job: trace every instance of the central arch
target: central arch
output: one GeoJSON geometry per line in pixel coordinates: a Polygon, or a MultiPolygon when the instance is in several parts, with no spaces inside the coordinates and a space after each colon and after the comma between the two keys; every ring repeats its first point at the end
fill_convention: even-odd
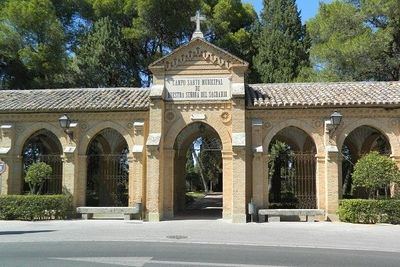
{"type": "Polygon", "coordinates": [[[174,184],[173,208],[175,216],[204,217],[222,218],[223,186],[222,140],[216,130],[208,124],[201,122],[194,122],[183,128],[177,136],[174,143],[175,156],[174,159],[174,169],[173,186],[174,184]]]}
{"type": "Polygon", "coordinates": [[[127,156],[129,152],[128,145],[124,137],[119,132],[112,128],[105,128],[95,135],[91,140],[86,150],[87,160],[87,172],[86,195],[86,206],[128,206],[128,190],[129,168],[128,160],[127,156]]]}

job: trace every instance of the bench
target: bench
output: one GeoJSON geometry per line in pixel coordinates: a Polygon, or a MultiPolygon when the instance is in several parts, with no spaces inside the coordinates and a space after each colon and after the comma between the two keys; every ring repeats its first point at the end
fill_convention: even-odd
{"type": "Polygon", "coordinates": [[[78,207],[76,210],[78,214],[82,214],[82,219],[86,220],[91,219],[93,218],[93,214],[123,214],[124,218],[124,220],[132,220],[134,214],[135,215],[139,215],[140,219],[141,217],[141,213],[142,211],[141,204],[135,204],[135,206],[131,207],[78,207]]]}
{"type": "Polygon", "coordinates": [[[268,222],[280,222],[280,216],[306,216],[307,223],[308,222],[314,222],[316,216],[323,215],[325,214],[325,211],[320,209],[259,209],[258,212],[259,218],[259,222],[264,222],[265,220],[265,216],[268,216],[268,222]]]}

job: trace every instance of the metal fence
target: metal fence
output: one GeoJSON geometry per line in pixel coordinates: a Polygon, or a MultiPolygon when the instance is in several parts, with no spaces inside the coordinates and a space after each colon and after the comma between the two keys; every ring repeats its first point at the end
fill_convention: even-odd
{"type": "Polygon", "coordinates": [[[291,154],[290,156],[283,159],[275,159],[277,160],[281,160],[280,165],[280,192],[281,204],[291,204],[293,208],[316,208],[316,159],[314,154],[291,154]]]}
{"type": "Polygon", "coordinates": [[[87,160],[87,188],[86,192],[87,196],[87,205],[92,206],[128,206],[128,191],[129,169],[127,158],[125,154],[119,155],[88,155],[87,160]]]}

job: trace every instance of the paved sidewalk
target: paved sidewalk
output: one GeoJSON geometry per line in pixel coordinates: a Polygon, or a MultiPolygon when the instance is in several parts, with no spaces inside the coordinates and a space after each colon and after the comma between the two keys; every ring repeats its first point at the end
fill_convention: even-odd
{"type": "Polygon", "coordinates": [[[87,221],[77,220],[70,221],[55,221],[33,222],[11,221],[0,221],[0,242],[44,242],[67,241],[132,241],[165,242],[217,244],[239,244],[244,245],[328,248],[396,252],[400,252],[400,226],[394,225],[362,225],[322,222],[315,223],[295,222],[234,224],[221,220],[201,220],[169,221],[154,223],[135,221],[111,220],[91,220],[87,221]]]}

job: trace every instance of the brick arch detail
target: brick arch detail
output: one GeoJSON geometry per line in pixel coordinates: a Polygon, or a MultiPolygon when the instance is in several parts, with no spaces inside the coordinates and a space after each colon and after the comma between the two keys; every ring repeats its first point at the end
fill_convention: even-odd
{"type": "Polygon", "coordinates": [[[68,143],[67,144],[67,139],[66,135],[61,128],[53,125],[53,124],[42,122],[38,123],[36,123],[32,125],[27,129],[20,134],[16,135],[15,147],[15,151],[17,155],[21,155],[25,142],[34,134],[40,130],[44,130],[48,131],[56,136],[60,144],[62,149],[62,154],[65,149],[68,143]]]}
{"type": "Polygon", "coordinates": [[[267,152],[269,147],[270,142],[271,142],[276,135],[282,130],[289,127],[295,127],[305,132],[311,139],[314,143],[317,150],[316,152],[317,154],[321,153],[324,149],[324,144],[322,136],[318,133],[316,129],[309,124],[307,122],[293,119],[283,121],[277,124],[270,130],[268,132],[264,137],[263,140],[263,147],[265,152],[267,152]]]}
{"type": "Polygon", "coordinates": [[[228,151],[232,149],[232,145],[231,137],[228,131],[227,126],[222,123],[218,122],[214,122],[212,123],[205,121],[196,121],[188,123],[186,121],[182,120],[178,120],[172,125],[171,126],[169,130],[165,135],[165,147],[168,149],[173,149],[174,147],[175,141],[179,134],[188,126],[193,123],[200,122],[206,124],[212,128],[214,129],[214,130],[218,135],[222,143],[222,150],[224,151],[228,151]]]}
{"type": "Polygon", "coordinates": [[[132,137],[129,133],[127,129],[121,125],[114,122],[108,121],[103,121],[105,122],[98,123],[82,134],[82,135],[79,141],[79,145],[78,151],[80,155],[85,155],[87,151],[88,146],[90,142],[98,133],[107,128],[111,128],[111,129],[115,130],[122,135],[128,146],[129,150],[131,150],[134,145],[134,141],[132,137]]]}
{"type": "Polygon", "coordinates": [[[385,136],[388,141],[391,148],[392,154],[397,155],[400,153],[400,144],[399,140],[397,136],[398,134],[394,128],[389,127],[383,122],[379,120],[370,118],[364,118],[351,123],[344,127],[344,129],[337,134],[337,146],[340,150],[342,147],[346,138],[355,130],[360,127],[364,126],[368,126],[374,128],[385,136]]]}

